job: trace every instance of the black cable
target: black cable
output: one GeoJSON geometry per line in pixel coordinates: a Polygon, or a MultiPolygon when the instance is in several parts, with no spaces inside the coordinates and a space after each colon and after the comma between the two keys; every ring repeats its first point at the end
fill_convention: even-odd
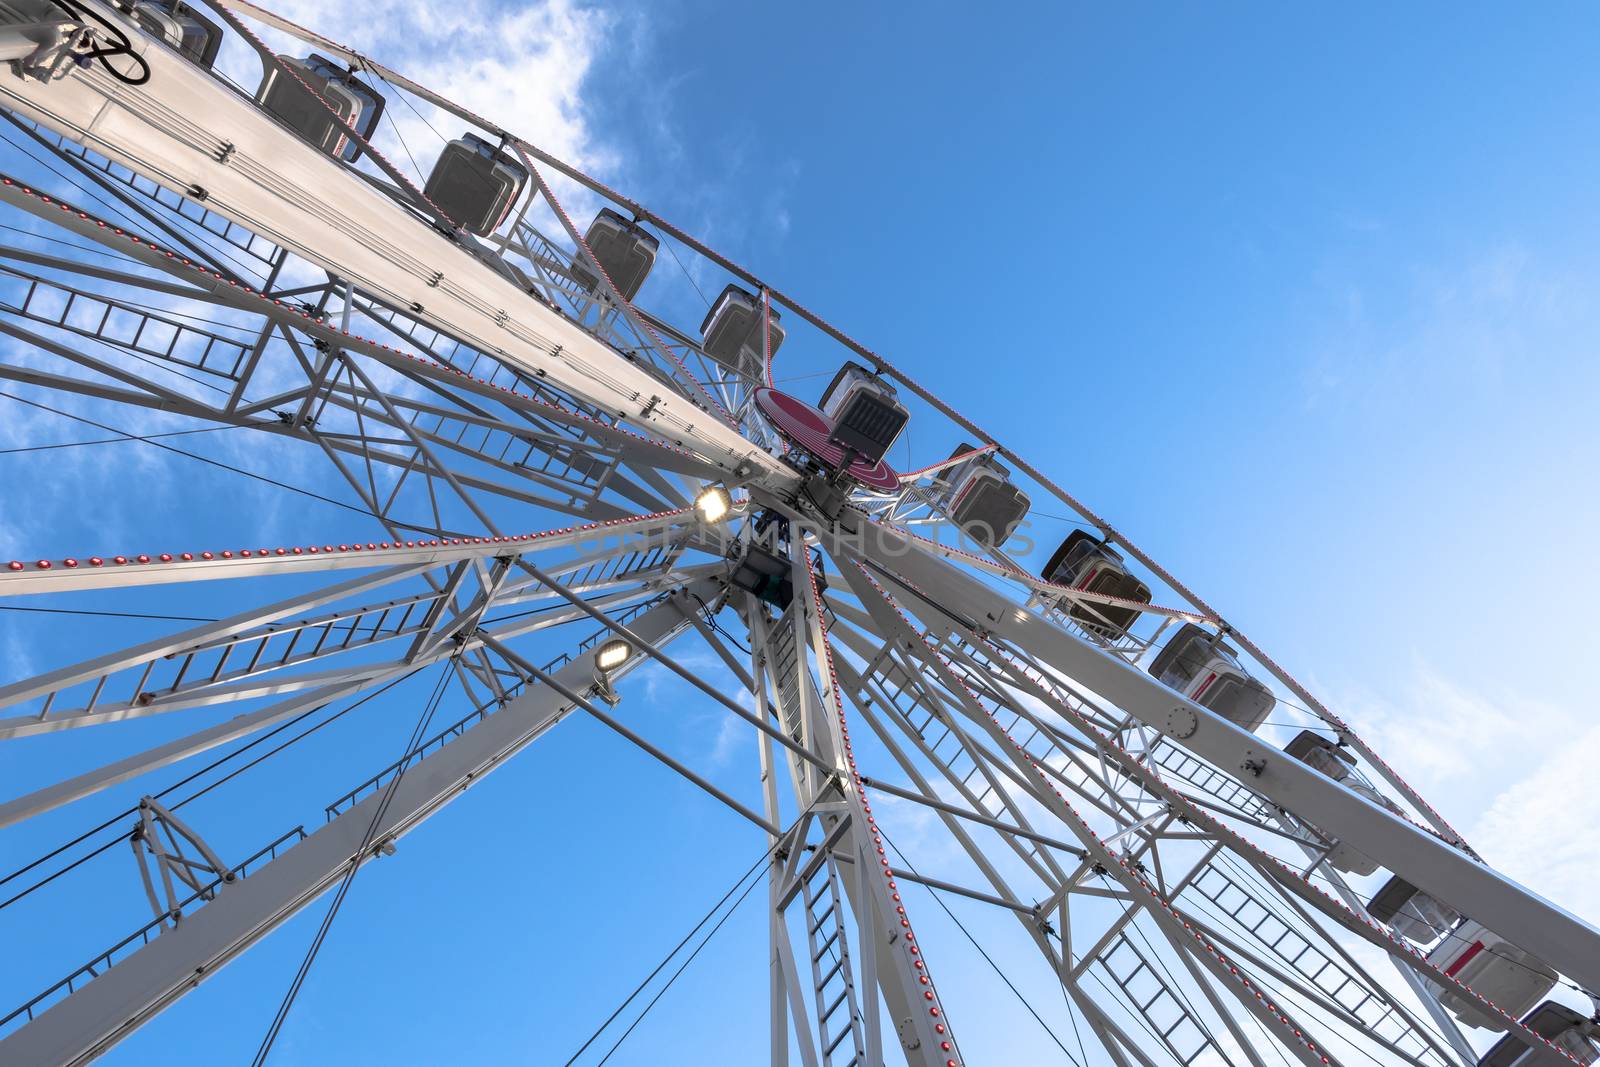
{"type": "Polygon", "coordinates": [[[751,649],[739,640],[719,623],[705,600],[692,590],[688,590],[690,595],[701,605],[703,620],[711,631],[735,646],[746,655],[753,655],[751,649]]]}
{"type": "MultiPolygon", "coordinates": [[[[944,902],[941,896],[932,886],[924,885],[929,894],[1029,1012],[1068,1059],[1076,1067],[1082,1067],[1054,1031],[1042,1018],[1011,980],[944,902]]],[[[913,876],[920,877],[916,869],[905,855],[892,841],[880,824],[877,828],[879,834],[890,848],[913,876]]]]}
{"type": "Polygon", "coordinates": [[[438,708],[450,677],[449,667],[455,656],[443,662],[439,679],[434,692],[418,720],[406,745],[400,762],[379,801],[361,843],[350,859],[348,868],[298,970],[293,978],[252,1062],[252,1067],[263,1067],[334,920],[347,896],[354,879],[398,788],[438,708]]]}
{"type": "Polygon", "coordinates": [[[1085,522],[1078,518],[1042,512],[1030,508],[1029,515],[1063,522],[1096,532],[1100,532],[1100,528],[1090,523],[1085,522]]]}
{"type": "Polygon", "coordinates": [[[123,431],[115,427],[102,423],[5,392],[0,390],[0,396],[110,432],[119,434],[125,439],[143,442],[155,447],[305,496],[355,512],[365,517],[371,517],[372,513],[367,509],[354,505],[213,459],[123,431]]]}
{"type": "MultiPolygon", "coordinates": [[[[1085,1064],[1089,1063],[1082,1036],[1078,1024],[1076,1011],[1064,980],[1058,983],[1069,1018],[1080,1052],[1085,1064]]],[[[1070,965],[1071,961],[1067,959],[1066,963],[1070,965]]]]}
{"type": "MultiPolygon", "coordinates": [[[[242,766],[171,805],[170,810],[177,810],[237,777],[313,733],[329,725],[364,703],[412,677],[423,668],[418,667],[389,683],[382,688],[343,709],[335,714],[309,727],[300,733],[242,766]]],[[[305,717],[303,715],[284,725],[292,725],[305,717]]]]}
{"type": "MultiPolygon", "coordinates": [[[[329,706],[325,704],[313,708],[234,749],[155,794],[155,799],[161,799],[272,737],[286,730],[329,706]]],[[[7,883],[137,812],[138,807],[131,807],[23,866],[0,878],[0,885],[7,883]]],[[[126,839],[125,835],[118,835],[89,853],[0,903],[1,910],[126,839]]],[[[308,729],[274,750],[274,754],[370,701],[416,673],[412,672],[359,699],[322,722],[308,729]]],[[[201,792],[179,801],[172,808],[180,807],[213,788],[219,782],[204,788],[201,792]]],[[[235,772],[224,781],[238,776],[235,772]]]]}
{"type": "Polygon", "coordinates": [[[675,250],[673,241],[667,240],[666,245],[669,252],[708,310],[712,307],[710,302],[692,275],[685,266],[675,250]]]}
{"type": "Polygon", "coordinates": [[[255,343],[261,331],[249,326],[234,322],[210,318],[181,310],[144,303],[135,300],[119,298],[117,302],[125,307],[157,316],[170,316],[174,318],[187,320],[191,323],[223,329],[234,330],[247,336],[240,338],[224,338],[234,343],[247,347],[255,343]]]}
{"type": "Polygon", "coordinates": [[[115,260],[121,265],[142,265],[139,261],[125,255],[112,252],[106,249],[79,245],[58,237],[54,237],[47,233],[40,233],[1,223],[0,228],[79,252],[107,257],[115,260]]]}
{"type": "Polygon", "coordinates": [[[599,1037],[716,913],[751,875],[755,873],[771,856],[782,838],[781,834],[733,884],[694,926],[663,958],[565,1063],[563,1067],[571,1067],[578,1059],[599,1037]]]}
{"type": "MultiPolygon", "coordinates": [[[[121,835],[108,841],[96,849],[82,856],[0,903],[0,909],[4,909],[96,857],[125,840],[127,835],[121,835]]],[[[127,811],[118,816],[118,821],[138,812],[136,808],[127,811]]]]}
{"type": "Polygon", "coordinates": [[[0,605],[0,611],[58,614],[78,616],[92,616],[164,621],[213,622],[221,621],[215,618],[122,612],[80,609],[66,609],[8,605],[0,605]]]}
{"type": "MultiPolygon", "coordinates": [[[[504,615],[483,619],[480,625],[485,626],[521,619],[536,615],[551,613],[569,607],[564,601],[558,601],[544,606],[504,615]]],[[[579,597],[586,603],[592,605],[604,599],[604,594],[589,598],[579,597]]]]}
{"type": "MultiPolygon", "coordinates": [[[[125,437],[117,437],[83,441],[69,442],[4,449],[0,449],[0,455],[6,455],[121,442],[129,439],[125,437]]],[[[182,431],[176,431],[133,437],[134,440],[146,441],[162,438],[207,433],[219,430],[240,428],[234,424],[216,426],[182,431]]]]}
{"type": "MultiPolygon", "coordinates": [[[[128,212],[125,203],[107,196],[107,190],[97,185],[99,192],[86,187],[58,167],[52,158],[38,154],[28,145],[16,140],[7,132],[3,138],[6,142],[49,171],[79,193],[97,203],[132,231],[139,229],[138,224],[128,212]]],[[[36,148],[41,142],[40,134],[26,126],[21,118],[13,114],[6,116],[14,129],[18,129],[32,138],[36,148]]]]}
{"type": "MultiPolygon", "coordinates": [[[[426,184],[427,176],[423,174],[420,167],[412,154],[394,117],[393,109],[386,109],[385,114],[402,147],[419,179],[426,184]]],[[[403,101],[406,97],[379,72],[369,67],[357,57],[357,64],[358,68],[376,75],[381,82],[391,90],[391,95],[398,95],[403,101]]]]}
{"type": "Polygon", "coordinates": [[[81,21],[86,18],[100,24],[115,39],[111,46],[97,46],[82,55],[87,59],[97,59],[109,74],[117,80],[131,86],[145,85],[150,79],[151,75],[148,63],[132,49],[132,41],[121,27],[107,19],[91,8],[64,0],[52,0],[56,6],[74,19],[81,21]],[[126,56],[133,60],[140,73],[128,74],[120,71],[110,64],[112,56],[126,56]]]}
{"type": "Polygon", "coordinates": [[[358,68],[375,76],[394,91],[398,97],[430,130],[443,143],[448,145],[449,139],[445,138],[417,108],[410,100],[410,94],[400,87],[396,86],[385,77],[381,71],[366,61],[364,57],[357,55],[356,59],[358,68]]]}
{"type": "Polygon", "coordinates": [[[687,968],[727,921],[733,915],[755,887],[760,884],[761,878],[754,878],[740,896],[673,974],[601,1059],[595,1067],[602,1067],[606,1063],[683,972],[687,968]]]}

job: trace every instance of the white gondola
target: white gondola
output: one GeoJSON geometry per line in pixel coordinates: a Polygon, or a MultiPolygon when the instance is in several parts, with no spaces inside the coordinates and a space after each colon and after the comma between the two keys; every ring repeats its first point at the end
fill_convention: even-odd
{"type": "Polygon", "coordinates": [[[522,192],[529,178],[528,172],[517,158],[475,134],[467,132],[447,145],[438,158],[424,188],[424,195],[450,219],[469,232],[481,236],[487,236],[499,228],[522,192]]]}
{"type": "MultiPolygon", "coordinates": [[[[655,262],[659,246],[659,240],[636,222],[609,208],[603,208],[594,219],[585,236],[585,241],[601,266],[623,297],[631,302],[638,293],[655,262]]],[[[597,292],[602,288],[600,282],[580,256],[574,259],[572,273],[575,280],[589,292],[597,292]]]]}
{"type": "MultiPolygon", "coordinates": [[[[1031,506],[1030,498],[1010,482],[1008,470],[994,459],[991,452],[970,457],[944,471],[940,478],[944,487],[938,501],[946,514],[973,540],[985,547],[1003,546],[1026,516],[1031,506]]],[[[952,454],[951,459],[974,451],[976,446],[963,442],[952,454]]]]}
{"type": "Polygon", "coordinates": [[[899,402],[893,386],[857,363],[847,362],[837,373],[822,397],[821,408],[833,421],[831,436],[838,444],[853,451],[871,463],[880,461],[901,433],[909,418],[908,412],[899,402]]]}
{"type": "Polygon", "coordinates": [[[1150,674],[1191,700],[1209,709],[1243,729],[1253,732],[1267,719],[1276,702],[1269,689],[1244,670],[1235,650],[1223,643],[1197,624],[1187,623],[1173,634],[1148,668],[1150,674]]]}
{"type": "Polygon", "coordinates": [[[310,143],[333,156],[349,161],[358,159],[362,149],[334,120],[334,115],[370,142],[384,108],[384,100],[372,87],[328,59],[314,54],[304,59],[279,56],[287,71],[270,64],[256,95],[259,104],[310,143]]]}
{"type": "Polygon", "coordinates": [[[209,69],[213,66],[222,42],[222,30],[218,24],[200,14],[190,5],[179,0],[142,0],[134,5],[132,14],[145,31],[160,38],[199,66],[209,69]]]}
{"type": "Polygon", "coordinates": [[[1461,918],[1460,913],[1450,906],[1419,890],[1398,876],[1393,876],[1379,889],[1367,907],[1372,917],[1385,924],[1396,934],[1421,947],[1429,946],[1446,934],[1461,918]]]}
{"type": "Polygon", "coordinates": [[[1547,1047],[1531,1047],[1516,1034],[1509,1034],[1494,1045],[1480,1058],[1478,1067],[1560,1067],[1574,1063],[1587,1066],[1600,1059],[1600,1022],[1555,1001],[1546,1001],[1532,1010],[1520,1023],[1554,1045],[1554,1050],[1547,1047]]]}
{"type": "MultiPolygon", "coordinates": [[[[1553,989],[1558,977],[1539,958],[1505,940],[1475,920],[1465,919],[1445,936],[1427,955],[1427,961],[1509,1014],[1518,1017],[1529,1010],[1553,989]]],[[[1499,1032],[1507,1027],[1505,1018],[1491,1013],[1473,996],[1425,979],[1442,1004],[1465,1024],[1499,1032]]]]}
{"type": "MultiPolygon", "coordinates": [[[[1075,528],[1054,553],[1041,572],[1041,577],[1050,582],[1089,592],[1099,593],[1147,604],[1151,602],[1152,594],[1147,584],[1130,574],[1122,556],[1088,531],[1075,528]]],[[[1088,630],[1114,640],[1125,635],[1142,612],[1137,607],[1084,603],[1071,606],[1068,615],[1088,630]]]]}
{"type": "MultiPolygon", "coordinates": [[[[1428,962],[1512,1016],[1520,1016],[1551,991],[1558,977],[1536,956],[1514,945],[1473,919],[1463,917],[1453,908],[1395,876],[1382,887],[1367,906],[1370,915],[1419,947],[1434,946],[1425,954],[1428,962]]],[[[1489,1013],[1475,997],[1424,979],[1443,1005],[1465,1024],[1491,1030],[1505,1030],[1505,1018],[1489,1013]]]]}
{"type": "Polygon", "coordinates": [[[1345,748],[1311,730],[1301,732],[1284,747],[1285,753],[1334,780],[1344,782],[1351,778],[1355,765],[1355,757],[1345,748]]]}
{"type": "MultiPolygon", "coordinates": [[[[749,373],[760,368],[764,351],[763,322],[767,317],[761,299],[736,285],[730,284],[721,293],[702,322],[701,330],[704,352],[721,365],[735,372],[749,373]]],[[[785,332],[779,323],[780,316],[776,308],[770,308],[770,352],[775,355],[784,340],[785,332]]]]}
{"type": "MultiPolygon", "coordinates": [[[[1359,774],[1355,767],[1355,759],[1346,749],[1308,729],[1300,733],[1284,747],[1285,753],[1344,785],[1374,803],[1396,814],[1403,814],[1402,809],[1359,774]]],[[[1376,861],[1319,828],[1312,827],[1332,844],[1326,856],[1328,863],[1338,870],[1362,876],[1372,875],[1378,868],[1376,861]]]]}

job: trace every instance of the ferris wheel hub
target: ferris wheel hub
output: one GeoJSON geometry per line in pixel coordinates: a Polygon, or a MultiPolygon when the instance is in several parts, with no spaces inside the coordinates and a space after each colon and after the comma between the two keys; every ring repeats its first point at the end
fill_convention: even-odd
{"type": "Polygon", "coordinates": [[[783,437],[818,460],[821,464],[870,488],[888,492],[898,489],[900,482],[899,475],[881,459],[871,462],[837,442],[834,437],[835,422],[818,408],[789,394],[767,387],[755,390],[755,403],[762,413],[783,437]]]}

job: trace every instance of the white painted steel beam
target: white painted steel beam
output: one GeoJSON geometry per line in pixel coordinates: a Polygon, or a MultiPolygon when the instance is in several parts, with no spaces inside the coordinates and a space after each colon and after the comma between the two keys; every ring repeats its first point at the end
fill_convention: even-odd
{"type": "Polygon", "coordinates": [[[860,520],[856,538],[838,549],[858,549],[870,560],[901,576],[921,593],[906,589],[903,598],[923,616],[946,612],[967,625],[1008,641],[1212,764],[1246,777],[1252,789],[1345,842],[1350,842],[1387,869],[1466,914],[1479,918],[1496,932],[1588,988],[1600,990],[1600,931],[1418,826],[1383,809],[1202,706],[1184,698],[1143,671],[1070,634],[1056,624],[1009,601],[992,588],[923,550],[900,530],[860,520]],[[1174,733],[1175,720],[1185,728],[1174,733]]]}
{"type": "Polygon", "coordinates": [[[250,548],[209,553],[214,559],[199,558],[200,553],[176,554],[127,557],[120,564],[105,556],[101,565],[91,565],[88,558],[75,559],[70,566],[63,560],[16,562],[15,569],[0,563],[0,596],[8,596],[71,591],[379,567],[425,567],[589,544],[614,538],[657,538],[696,523],[692,507],[662,513],[592,523],[529,534],[452,539],[460,544],[428,541],[387,542],[368,541],[288,547],[250,548]]]}
{"type": "Polygon", "coordinates": [[[250,101],[174,51],[157,46],[130,25],[134,46],[151,70],[148,84],[128,87],[91,66],[50,84],[0,76],[0,102],[172,189],[203,188],[208,208],[398,307],[533,375],[636,421],[730,472],[744,464],[776,484],[793,484],[795,474],[712,413],[702,410],[603,342],[522,291],[505,275],[422,222],[398,203],[289,131],[250,101]]]}
{"type": "MultiPolygon", "coordinates": [[[[249,875],[220,887],[215,899],[184,916],[183,921],[44,1012],[0,1042],[0,1064],[77,1065],[98,1056],[213,974],[343,878],[385,796],[380,788],[349,808],[322,828],[249,875]]],[[[381,846],[405,835],[564,718],[574,706],[548,686],[535,686],[406,770],[370,840],[381,846]]],[[[659,646],[691,628],[677,608],[665,602],[633,621],[633,630],[659,646]]],[[[593,650],[578,656],[554,676],[579,693],[593,685],[593,650]]],[[[378,850],[375,846],[358,861],[370,860],[378,850]]],[[[638,656],[624,670],[646,660],[638,656]]]]}

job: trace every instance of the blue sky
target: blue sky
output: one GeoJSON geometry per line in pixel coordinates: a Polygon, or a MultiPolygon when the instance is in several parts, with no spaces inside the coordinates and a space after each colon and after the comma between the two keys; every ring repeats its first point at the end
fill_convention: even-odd
{"type": "MultiPolygon", "coordinates": [[[[1600,508],[1589,488],[1600,456],[1596,209],[1591,7],[1550,4],[1528,11],[1444,4],[1329,11],[1256,5],[1008,8],[1002,16],[965,5],[773,9],[676,2],[632,7],[458,4],[443,12],[406,0],[384,22],[302,1],[281,8],[604,175],[879,349],[1113,520],[1340,710],[1499,867],[1582,914],[1600,917],[1593,800],[1572,795],[1600,741],[1589,712],[1600,508]]],[[[361,875],[278,1047],[280,1063],[560,1063],[760,851],[748,827],[594,724],[573,719],[361,875]]],[[[77,512],[71,486],[29,483],[32,459],[0,455],[12,505],[0,516],[6,558],[94,540],[97,524],[142,544],[176,531],[302,542],[355,519],[253,488],[237,513],[217,514],[193,501],[240,490],[225,481],[161,482],[162,459],[120,447],[74,474],[99,491],[100,516],[77,512]]],[[[756,1063],[766,1054],[765,933],[754,904],[737,914],[611,1062],[756,1063]]],[[[321,912],[314,908],[120,1047],[106,1063],[167,1063],[175,1048],[202,1048],[231,1063],[251,1054],[321,912]]],[[[970,1063],[1026,1062],[1050,1047],[924,897],[915,914],[970,1063]]],[[[715,755],[717,778],[752,798],[754,746],[680,685],[637,678],[629,711],[674,747],[715,755]]],[[[263,768],[247,841],[270,840],[392,756],[357,763],[263,768]],[[275,807],[311,774],[319,791],[275,807]]],[[[4,984],[19,1000],[130,925],[30,928],[60,907],[10,917],[12,934],[38,962],[4,984]]],[[[66,643],[126,632],[0,619],[7,662],[47,665],[66,643]]],[[[120,854],[70,899],[140,901],[127,857],[120,854]]],[[[913,424],[905,450],[920,464],[949,454],[953,433],[913,424]]],[[[961,911],[1025,972],[1032,962],[988,916],[961,911]]],[[[778,372],[819,373],[833,356],[794,346],[778,372]]],[[[17,444],[73,439],[73,427],[36,420],[17,444]]],[[[111,801],[65,812],[56,832],[95,822],[111,801]]],[[[1045,543],[1069,528],[1041,504],[1033,526],[1045,543]]],[[[694,308],[690,288],[657,272],[664,298],[694,308]]],[[[348,743],[382,748],[352,715],[348,743]]],[[[10,759],[14,783],[52,773],[10,759]]],[[[403,738],[403,715],[372,722],[403,738]]],[[[1038,1006],[1064,1028],[1059,1000],[1038,1006]]]]}

